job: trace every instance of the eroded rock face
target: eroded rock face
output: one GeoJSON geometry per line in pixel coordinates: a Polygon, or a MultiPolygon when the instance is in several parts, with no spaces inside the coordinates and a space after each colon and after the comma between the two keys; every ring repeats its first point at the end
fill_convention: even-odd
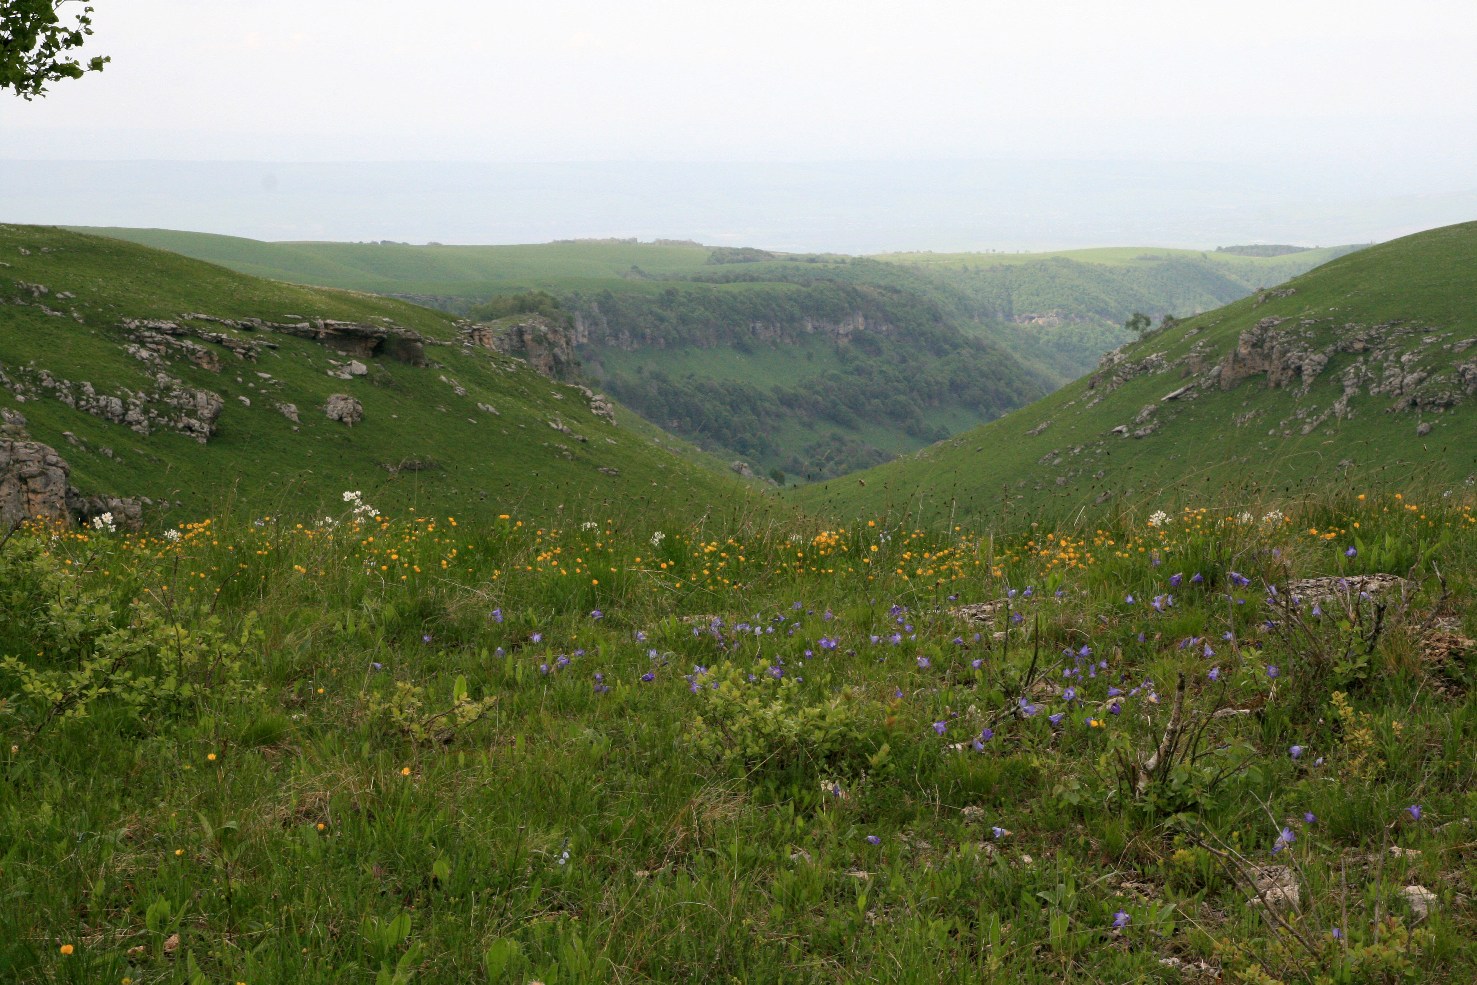
{"type": "Polygon", "coordinates": [[[472,325],[464,331],[464,339],[474,345],[492,349],[522,359],[538,372],[552,379],[563,381],[572,380],[578,373],[578,362],[575,355],[575,337],[569,330],[539,315],[526,315],[503,323],[472,325]]]}
{"type": "Polygon", "coordinates": [[[46,445],[31,441],[0,440],[0,524],[7,528],[18,520],[34,517],[61,520],[70,520],[71,513],[68,502],[70,466],[55,450],[46,445]]]}
{"type": "Polygon", "coordinates": [[[1269,386],[1278,389],[1296,384],[1299,392],[1305,393],[1328,363],[1328,355],[1313,348],[1294,334],[1278,330],[1284,319],[1275,316],[1262,319],[1252,328],[1242,333],[1236,346],[1220,364],[1219,384],[1222,390],[1230,389],[1243,379],[1253,375],[1266,374],[1269,386]]]}
{"type": "Polygon", "coordinates": [[[380,356],[416,366],[426,366],[425,346],[426,340],[414,331],[394,325],[379,326],[324,319],[294,323],[257,322],[253,327],[317,341],[353,357],[365,360],[380,356]]]}
{"type": "Polygon", "coordinates": [[[325,415],[331,420],[341,422],[351,427],[364,419],[363,405],[353,397],[343,394],[333,394],[328,397],[324,409],[325,415]]]}
{"type": "Polygon", "coordinates": [[[219,353],[190,340],[190,337],[222,347],[242,361],[255,361],[262,349],[277,349],[276,343],[260,340],[244,340],[219,332],[203,330],[181,323],[188,321],[209,321],[250,330],[247,325],[202,314],[185,314],[177,321],[162,319],[123,319],[121,325],[133,341],[127,348],[132,356],[146,362],[164,362],[177,355],[182,355],[203,368],[216,372],[220,370],[219,353]]]}

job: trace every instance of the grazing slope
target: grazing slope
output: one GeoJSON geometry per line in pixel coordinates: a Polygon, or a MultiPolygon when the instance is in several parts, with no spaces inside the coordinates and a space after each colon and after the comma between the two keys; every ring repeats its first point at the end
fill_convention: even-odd
{"type": "Polygon", "coordinates": [[[1013,510],[1058,513],[1129,496],[1151,509],[1160,494],[1203,499],[1229,486],[1280,493],[1353,479],[1409,482],[1423,476],[1442,483],[1469,481],[1477,470],[1477,222],[1421,233],[1346,256],[1285,285],[1178,324],[1105,356],[1098,371],[1017,413],[874,471],[801,491],[799,502],[845,514],[887,510],[970,516],[1013,510]]]}
{"type": "Polygon", "coordinates": [[[1214,307],[1309,269],[1349,247],[1268,257],[1162,249],[1088,250],[1057,254],[898,254],[878,258],[787,254],[677,242],[580,241],[520,246],[412,246],[407,244],[265,243],[231,237],[163,230],[107,229],[99,232],[173,250],[264,277],[399,295],[463,314],[491,295],[538,289],[556,295],[573,316],[579,354],[591,379],[648,419],[726,455],[802,480],[835,476],[907,453],[1015,409],[1087,370],[1102,352],[1127,339],[1121,325],[1132,312],[1184,315],[1214,307]]]}
{"type": "Polygon", "coordinates": [[[398,301],[265,281],[134,244],[40,227],[0,226],[0,408],[23,415],[30,436],[59,450],[71,464],[73,483],[84,492],[142,497],[203,511],[234,495],[250,511],[302,510],[333,503],[344,489],[360,489],[379,507],[466,513],[606,504],[611,511],[735,509],[764,500],[712,462],[623,412],[618,426],[600,415],[586,391],[541,377],[522,362],[476,344],[453,317],[398,301]],[[364,416],[352,426],[325,416],[333,395],[352,397],[364,416]]]}

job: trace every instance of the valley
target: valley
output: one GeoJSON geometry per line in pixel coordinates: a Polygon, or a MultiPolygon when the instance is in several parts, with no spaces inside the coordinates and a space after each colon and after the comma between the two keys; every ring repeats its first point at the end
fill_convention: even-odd
{"type": "Polygon", "coordinates": [[[1017,409],[1086,371],[1103,352],[1128,338],[1122,323],[1136,311],[1157,319],[1211,309],[1346,253],[1353,247],[1282,251],[1272,256],[1156,249],[1081,250],[1055,254],[890,254],[868,257],[709,247],[685,241],[571,241],[529,246],[412,246],[408,244],[275,243],[165,230],[101,229],[97,232],[171,250],[261,277],[394,295],[466,316],[491,297],[545,291],[568,313],[576,354],[592,384],[606,390],[644,417],[716,454],[786,483],[813,481],[881,463],[1017,409]]]}

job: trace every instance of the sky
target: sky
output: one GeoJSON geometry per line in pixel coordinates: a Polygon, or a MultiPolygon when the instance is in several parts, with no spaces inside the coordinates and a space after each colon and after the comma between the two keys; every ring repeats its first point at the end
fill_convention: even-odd
{"type": "MultiPolygon", "coordinates": [[[[1348,234],[1404,232],[1395,201],[1456,195],[1455,222],[1477,188],[1477,4],[1438,0],[1243,0],[1239,2],[914,0],[757,0],[720,4],[705,0],[479,0],[417,4],[383,0],[96,0],[95,33],[84,52],[113,58],[103,74],[55,84],[42,100],[0,96],[0,204],[15,221],[85,222],[69,199],[35,183],[15,162],[194,161],[196,175],[220,174],[219,162],[340,165],[356,162],[422,162],[422,184],[453,180],[443,164],[525,165],[610,163],[639,176],[641,163],[682,164],[690,176],[708,172],[736,218],[798,194],[797,186],[729,185],[735,166],[897,163],[905,175],[927,162],[984,162],[989,176],[1010,165],[1026,177],[1042,163],[1101,162],[1108,178],[1128,167],[1167,177],[1160,205],[1188,223],[1173,233],[1186,241],[1206,212],[1173,190],[1197,174],[1221,175],[1195,194],[1238,209],[1235,169],[1244,169],[1255,202],[1327,199],[1316,233],[1335,234],[1337,214],[1374,210],[1386,220],[1350,220],[1348,234]]],[[[262,234],[269,229],[350,238],[382,231],[435,237],[411,202],[384,223],[317,219],[283,195],[283,222],[225,203],[212,210],[203,196],[193,211],[160,213],[214,231],[262,234]]],[[[136,188],[121,181],[114,202],[95,189],[87,207],[151,225],[136,188]]],[[[670,203],[662,234],[722,232],[697,208],[686,231],[681,203],[670,203]]],[[[619,235],[643,224],[597,210],[575,234],[619,235]]],[[[897,247],[928,247],[927,230],[896,226],[897,247]]],[[[467,185],[476,210],[498,211],[497,193],[467,185]]],[[[401,189],[391,183],[365,193],[364,214],[401,189]]],[[[1054,242],[1052,221],[1043,217],[1031,242],[1054,242]]],[[[446,238],[479,233],[449,220],[446,238]]],[[[1137,203],[1119,208],[1129,234],[1137,203]]],[[[523,233],[490,223],[485,235],[523,233]]],[[[95,167],[93,177],[104,185],[118,181],[95,167]]],[[[901,191],[889,214],[909,207],[901,191]]],[[[1079,188],[1064,197],[1080,208],[1079,188]]]]}

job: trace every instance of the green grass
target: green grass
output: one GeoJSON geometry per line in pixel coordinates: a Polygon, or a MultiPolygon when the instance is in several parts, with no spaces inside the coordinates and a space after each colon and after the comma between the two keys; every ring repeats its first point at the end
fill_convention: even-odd
{"type": "MultiPolygon", "coordinates": [[[[221,394],[226,405],[215,436],[205,446],[173,432],[142,436],[46,397],[19,403],[12,393],[0,393],[0,402],[25,414],[31,435],[63,452],[82,491],[167,500],[190,515],[233,508],[256,514],[334,507],[344,489],[362,489],[390,509],[491,516],[512,509],[586,508],[605,503],[622,512],[690,515],[695,512],[769,510],[773,503],[727,473],[724,465],[669,437],[658,447],[652,432],[622,407],[614,426],[592,415],[579,392],[539,376],[510,358],[456,344],[429,347],[427,367],[373,358],[368,376],[346,381],[329,376],[330,362],[346,358],[316,342],[273,333],[227,330],[229,334],[274,342],[252,363],[218,349],[223,369],[214,373],[179,358],[166,369],[188,385],[221,394]],[[365,406],[365,421],[352,429],[326,419],[321,409],[332,393],[350,393],[365,406]],[[296,404],[302,422],[296,426],[277,410],[278,403],[296,404]],[[564,423],[574,435],[551,429],[550,421],[564,423]],[[398,468],[409,461],[423,464],[419,471],[398,468]]],[[[316,317],[405,326],[432,340],[455,340],[456,324],[443,313],[377,297],[259,280],[178,256],[114,240],[34,227],[0,226],[0,298],[27,302],[0,307],[0,363],[12,376],[29,365],[110,394],[151,389],[154,370],[126,354],[123,318],[178,318],[185,313],[279,321],[316,317]],[[39,300],[59,315],[47,315],[19,283],[44,284],[51,292],[39,300]]]]}
{"type": "Polygon", "coordinates": [[[728,459],[743,458],[765,472],[777,468],[801,477],[832,477],[920,447],[940,435],[981,424],[1082,374],[1104,350],[1123,341],[1122,323],[1132,312],[1192,314],[1242,297],[1258,286],[1274,284],[1351,249],[1344,247],[1265,258],[1180,250],[1125,248],[1038,254],[892,254],[876,257],[777,254],[757,262],[713,263],[711,247],[587,241],[505,246],[451,246],[327,243],[264,243],[232,237],[164,230],[94,230],[279,280],[406,295],[464,314],[488,296],[531,290],[551,291],[579,319],[584,335],[580,353],[600,383],[641,413],[728,459]],[[873,371],[842,394],[824,380],[828,371],[857,375],[839,356],[844,343],[824,344],[861,317],[874,341],[862,359],[873,371]],[[912,407],[849,406],[827,416],[856,393],[883,389],[912,407]],[[942,359],[968,380],[989,382],[962,393],[934,363],[942,359]]]}
{"type": "Polygon", "coordinates": [[[198,521],[165,536],[22,530],[0,550],[0,714],[0,979],[17,982],[486,982],[1183,981],[1169,958],[1242,982],[1468,982],[1477,970],[1472,904],[1477,658],[1471,605],[1477,529],[1471,502],[1343,494],[1284,506],[1284,520],[1205,513],[1051,528],[749,525],[709,517],[674,526],[587,509],[495,520],[355,519],[342,508],[333,523],[198,521]],[[1412,578],[1405,596],[1285,610],[1265,601],[1292,577],[1390,571],[1412,578]],[[1279,923],[1248,903],[1250,869],[1288,865],[1301,903],[1279,923]],[[1137,769],[1164,737],[1180,674],[1186,681],[1184,744],[1136,791],[1137,769]],[[1399,895],[1406,885],[1427,886],[1438,905],[1423,921],[1399,895]],[[950,615],[953,605],[1001,601],[984,626],[950,615]]]}
{"type": "Polygon", "coordinates": [[[806,508],[848,516],[884,513],[932,517],[1024,514],[1052,519],[1109,502],[1140,511],[1266,495],[1289,496],[1352,480],[1395,490],[1415,479],[1457,488],[1477,473],[1477,430],[1469,397],[1448,410],[1402,411],[1395,396],[1362,392],[1350,399],[1351,417],[1331,417],[1309,428],[1343,394],[1342,375],[1363,355],[1337,351],[1305,395],[1293,388],[1268,389],[1266,375],[1253,375],[1226,391],[1207,381],[1209,372],[1262,318],[1282,318],[1284,328],[1308,334],[1310,348],[1331,351],[1354,331],[1393,325],[1409,334],[1390,338],[1396,354],[1413,353],[1410,366],[1433,373],[1424,393],[1441,384],[1460,394],[1461,343],[1477,337],[1477,284],[1471,273],[1477,254],[1477,223],[1426,232],[1354,253],[1288,282],[1291,295],[1248,298],[1181,323],[1124,349],[1129,363],[1162,353],[1166,366],[1111,389],[1109,371],[1077,381],[1025,409],[874,471],[797,491],[794,499],[806,508]],[[1153,405],[1160,429],[1143,439],[1119,437],[1111,429],[1132,424],[1143,408],[1153,405]],[[1196,345],[1205,351],[1203,370],[1193,377],[1181,362],[1196,345]],[[1201,384],[1192,400],[1162,401],[1170,393],[1192,382],[1201,384]],[[1417,436],[1420,423],[1430,424],[1430,434],[1417,436]]]}

